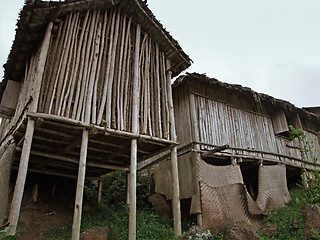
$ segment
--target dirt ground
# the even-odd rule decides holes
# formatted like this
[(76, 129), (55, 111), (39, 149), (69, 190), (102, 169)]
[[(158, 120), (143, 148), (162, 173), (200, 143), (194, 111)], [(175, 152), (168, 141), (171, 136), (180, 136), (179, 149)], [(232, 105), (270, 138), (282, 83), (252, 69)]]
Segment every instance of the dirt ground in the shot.
[[(61, 226), (72, 221), (76, 185), (75, 181), (57, 178), (33, 175), (27, 177), (27, 180), (20, 213), (19, 224), (18, 222), (19, 239), (28, 240), (34, 240), (43, 238), (44, 234), (56, 225)], [(14, 186), (14, 181), (12, 181), (12, 182)]]

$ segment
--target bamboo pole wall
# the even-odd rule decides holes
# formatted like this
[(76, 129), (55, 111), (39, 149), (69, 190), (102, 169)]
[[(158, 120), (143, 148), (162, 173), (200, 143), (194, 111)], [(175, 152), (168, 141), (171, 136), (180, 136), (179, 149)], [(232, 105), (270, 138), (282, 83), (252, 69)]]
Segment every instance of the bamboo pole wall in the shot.
[(313, 162), (314, 156), (319, 155), (319, 151), (320, 147), (317, 135), (305, 130), (304, 131), (306, 138), (302, 144), (297, 139), (293, 141), (286, 138), (276, 136), (273, 127), (272, 118), (237, 108), (224, 103), (200, 96), (195, 96), (195, 100), (198, 124), (197, 129), (201, 143), (218, 146), (227, 144), (232, 148), (226, 151), (230, 153), (254, 155), (263, 152), (265, 157), (276, 160), (278, 159), (277, 155), (290, 156), (299, 159), (301, 158), (301, 153), (299, 149), (305, 147), (313, 150), (305, 153), (304, 160), (308, 162)]
[(272, 152), (277, 153), (277, 147), (271, 118), (266, 117), (232, 107), (226, 104), (198, 96), (195, 96), (198, 115), (200, 141), (204, 143), (214, 144), (220, 146), (226, 144), (230, 145), (230, 147), (260, 151)]
[[(75, 12), (68, 15), (59, 25), (51, 44), (41, 88), (40, 101), (38, 108), (39, 112), (62, 116), (119, 130), (132, 132), (132, 98), (133, 60), (136, 24), (116, 7), (103, 12), (94, 10), (83, 13)], [(140, 133), (167, 139), (170, 139), (169, 128), (168, 87), (166, 79), (166, 57), (159, 47), (143, 30), (140, 42), (139, 67), (139, 86), (140, 96), (139, 117)], [(84, 119), (88, 111), (88, 119)]]

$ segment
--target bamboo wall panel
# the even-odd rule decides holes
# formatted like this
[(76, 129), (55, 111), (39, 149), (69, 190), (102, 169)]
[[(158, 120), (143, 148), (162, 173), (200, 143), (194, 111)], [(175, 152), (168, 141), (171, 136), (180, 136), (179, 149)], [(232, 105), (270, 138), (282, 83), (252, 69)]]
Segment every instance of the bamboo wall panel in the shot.
[[(307, 162), (313, 163), (315, 159), (319, 164), (320, 162), (318, 158), (317, 160), (317, 156), (320, 156), (320, 148), (319, 141), (317, 135), (306, 130), (304, 130), (304, 131), (306, 138), (301, 142), (297, 139), (291, 141), (288, 139), (280, 137), (277, 137), (276, 139), (278, 147), (279, 153), (283, 155), (290, 156), (300, 159), (304, 159)], [(307, 149), (307, 151), (302, 154), (300, 150), (301, 149)]]
[(234, 106), (250, 111), (260, 112), (258, 105), (255, 101), (252, 101), (252, 99), (245, 97), (239, 93), (234, 91), (230, 91), (223, 88), (215, 87), (210, 86), (212, 85), (206, 84), (193, 82), (191, 85), (192, 85), (192, 90), (196, 93), (200, 95), (206, 96), (215, 100), (222, 102), (228, 103)]
[(272, 124), (271, 118), (266, 117), (232, 107), (223, 103), (211, 100), (207, 98), (197, 96), (195, 97), (198, 115), (199, 124), (200, 142), (210, 144), (221, 146), (227, 144), (231, 147), (246, 150), (262, 151), (274, 153), (277, 153), (277, 146)]
[(303, 159), (308, 162), (312, 162), (315, 157), (320, 155), (320, 147), (317, 135), (304, 129), (306, 137), (301, 144), (298, 139), (292, 141), (286, 138), (276, 136), (273, 127), (272, 118), (236, 108), (221, 102), (199, 96), (196, 96), (195, 100), (196, 102), (199, 124), (198, 129), (200, 137), (200, 142), (206, 144), (219, 146), (227, 144), (233, 149), (226, 150), (226, 152), (247, 155), (263, 156), (265, 158), (270, 159), (279, 160), (278, 155), (302, 159), (300, 148), (312, 149), (304, 153)]
[(315, 160), (319, 163), (320, 163), (319, 156), (320, 158), (320, 146), (318, 138), (319, 137), (315, 134), (306, 130), (304, 130), (305, 136), (306, 136), (305, 140), (303, 144), (304, 146), (303, 148), (308, 149), (307, 153), (306, 151), (306, 157), (307, 161), (311, 162)]
[[(38, 108), (39, 112), (62, 116), (123, 131), (132, 131), (132, 99), (133, 57), (135, 42), (135, 34), (136, 24), (119, 9), (113, 8), (104, 12), (95, 10), (84, 13), (75, 12), (68, 15), (60, 23), (51, 43), (41, 88), (40, 101)], [(169, 124), (168, 93), (166, 74), (166, 57), (159, 47), (146, 33), (142, 32), (142, 36), (140, 44), (140, 76), (139, 80), (140, 98), (139, 115), (140, 133), (162, 138), (169, 139)]]
[(174, 107), (175, 113), (176, 128), (178, 141), (180, 144), (182, 146), (191, 142), (192, 140), (192, 135), (190, 118), (191, 114), (190, 111), (189, 98), (190, 94), (188, 90), (187, 86), (179, 87), (179, 91), (175, 91), (173, 94)]
[(277, 147), (278, 145), (278, 150), (279, 154), (287, 156), (291, 156), (296, 158), (301, 159), (301, 154), (299, 148), (299, 142), (297, 139), (293, 141), (291, 141), (285, 138), (281, 137), (276, 137)]

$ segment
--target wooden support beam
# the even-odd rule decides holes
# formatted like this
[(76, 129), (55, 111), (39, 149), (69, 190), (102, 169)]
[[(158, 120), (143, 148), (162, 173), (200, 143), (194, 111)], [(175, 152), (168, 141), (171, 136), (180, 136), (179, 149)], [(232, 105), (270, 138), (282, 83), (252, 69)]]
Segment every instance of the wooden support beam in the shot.
[[(78, 146), (81, 142), (81, 141), (78, 137), (76, 140), (67, 146), (63, 149), (57, 152), (57, 154), (58, 154), (62, 155), (71, 151)], [(98, 130), (95, 128), (93, 128), (89, 133), (89, 137), (96, 136), (94, 135), (98, 134)]]
[(121, 145), (107, 142), (98, 140), (89, 139), (89, 142), (97, 144), (102, 145), (109, 147), (111, 147), (123, 149), (124, 147)]
[(9, 217), (10, 226), (12, 226), (12, 227), (8, 233), (8, 235), (12, 235), (15, 234), (18, 223), (19, 218), (22, 199), (24, 191), (24, 189), (27, 173), (30, 153), (31, 149), (32, 139), (34, 131), (34, 127), (35, 123), (33, 119), (29, 118), (28, 120), (25, 137), (23, 144), (20, 161), (18, 173), (16, 183), (12, 200), (11, 205)]
[[(57, 176), (67, 178), (73, 179), (77, 179), (77, 177), (75, 175), (67, 174), (55, 171), (53, 171), (42, 169), (29, 168), (28, 171), (29, 172), (42, 174), (46, 175)], [(12, 167), (13, 170), (18, 170), (18, 167)]]
[[(109, 134), (117, 136), (122, 136), (127, 138), (131, 138), (147, 140), (154, 144), (159, 143), (161, 143), (174, 146), (174, 145), (178, 145), (177, 142), (170, 140), (160, 138), (141, 134), (137, 133), (132, 133), (113, 129), (109, 128), (102, 127), (98, 125), (89, 124), (84, 122), (79, 121), (69, 118), (49, 114), (39, 113), (30, 113), (30, 111), (27, 115), (28, 117), (37, 118), (41, 117), (47, 120), (60, 122), (73, 125), (78, 126), (84, 127), (90, 129), (95, 128), (99, 131)], [(63, 133), (59, 135), (59, 131), (48, 130), (41, 128), (41, 130), (45, 132), (67, 137), (74, 137), (74, 135), (71, 135)], [(39, 130), (38, 127), (37, 130)]]
[(261, 159), (256, 161), (255, 161), (251, 163), (245, 164), (247, 165), (242, 166), (242, 170), (244, 171), (248, 171), (254, 168), (256, 168), (261, 165), (263, 165), (263, 160)]
[[(53, 143), (58, 144), (62, 144), (66, 145), (70, 143), (67, 141), (53, 139), (45, 137), (41, 137), (41, 136), (34, 135), (33, 139), (36, 140), (40, 140), (38, 141)], [(20, 147), (22, 146), (19, 146), (17, 143), (17, 147)]]
[[(129, 195), (130, 193), (129, 214), (129, 240), (136, 240), (136, 184), (137, 162), (137, 139), (132, 139), (131, 144), (131, 151), (130, 174), (130, 180), (129, 182), (130, 186)], [(133, 96), (132, 119), (132, 130), (134, 134), (139, 134), (139, 98), (140, 100), (139, 92), (140, 94), (139, 87), (139, 77), (140, 73), (139, 69), (140, 69), (139, 63), (141, 30), (141, 25), (137, 24), (136, 30), (135, 49), (134, 58), (133, 81)]]
[[(173, 192), (172, 203), (173, 215), (174, 225), (174, 229), (175, 237), (181, 236), (182, 234), (181, 221), (180, 198), (179, 178), (178, 167), (177, 150), (177, 146), (173, 146), (171, 150), (171, 154), (172, 176), (172, 187)], [(172, 76), (172, 72), (168, 70), (167, 75), (168, 96), (169, 106), (170, 131), (171, 139), (172, 140), (176, 142), (177, 140), (175, 124), (174, 113), (171, 82)], [(167, 60), (167, 69), (171, 69), (171, 64), (169, 60)]]
[(220, 152), (224, 150), (229, 149), (229, 145), (222, 145), (224, 146), (219, 146), (214, 148), (214, 149), (201, 154), (201, 157), (209, 157), (209, 156), (214, 154), (215, 153)]
[(157, 163), (161, 160), (161, 158), (160, 156), (160, 160), (158, 157), (161, 153), (161, 156), (163, 155), (167, 154), (169, 157), (169, 152), (171, 152), (172, 146), (167, 146), (169, 147), (163, 148), (161, 150), (151, 153), (139, 160), (138, 167), (138, 169), (139, 171), (151, 166)]
[[(45, 157), (58, 160), (76, 164), (80, 163), (79, 162), (77, 159), (69, 157), (53, 154), (43, 152), (35, 151), (31, 150), (31, 155), (39, 156), (41, 157)], [(129, 168), (127, 167), (116, 166), (116, 165), (105, 164), (93, 163), (90, 162), (86, 163), (87, 166), (92, 167), (104, 169), (119, 170), (125, 171), (129, 171)], [(22, 149), (20, 148), (16, 148), (17, 151), (22, 151)]]
[(77, 184), (76, 195), (74, 213), (72, 231), (72, 240), (79, 240), (80, 236), (80, 232), (81, 218), (82, 212), (83, 194), (85, 177), (86, 163), (87, 154), (88, 138), (89, 133), (87, 129), (83, 130), (82, 138), (80, 154), (79, 166), (78, 175), (78, 180)]

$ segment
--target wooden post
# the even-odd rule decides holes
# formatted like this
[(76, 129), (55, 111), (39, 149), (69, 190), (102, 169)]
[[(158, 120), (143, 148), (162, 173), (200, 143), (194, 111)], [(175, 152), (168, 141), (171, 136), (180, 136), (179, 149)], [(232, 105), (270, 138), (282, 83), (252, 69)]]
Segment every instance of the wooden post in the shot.
[[(137, 139), (133, 139), (131, 142), (131, 153), (130, 174), (130, 178), (129, 185), (130, 183), (129, 192), (130, 197), (129, 210), (129, 240), (136, 240), (136, 183), (137, 161)], [(135, 49), (134, 61), (133, 78), (133, 96), (132, 119), (132, 132), (138, 135), (139, 131), (139, 89), (139, 74), (140, 76), (139, 68), (140, 70), (139, 61), (140, 44), (141, 30), (141, 25), (137, 24), (136, 34)]]
[(127, 189), (126, 194), (127, 194), (126, 199), (126, 203), (129, 207), (130, 201), (130, 172), (126, 172), (126, 187), (127, 187), (126, 191)]
[[(34, 131), (34, 127), (35, 123), (32, 118), (28, 118), (28, 121), (22, 150), (21, 155), (18, 173), (10, 210), (9, 218), (10, 226), (13, 226), (7, 234), (7, 235), (11, 235), (15, 234), (17, 225), (18, 223), (21, 205), (27, 173), (32, 140)], [(36, 69), (36, 73), (34, 77), (34, 81), (33, 85), (34, 87), (32, 95), (33, 99), (32, 103), (30, 104), (29, 111), (32, 112), (36, 112), (38, 104), (42, 78), (49, 48), (51, 36), (51, 32), (53, 25), (51, 21), (47, 27), (45, 35), (42, 43), (40, 53), (38, 59), (38, 63)]]
[(86, 163), (87, 153), (88, 139), (89, 133), (88, 129), (83, 129), (82, 140), (80, 154), (79, 167), (78, 174), (78, 178), (76, 194), (74, 213), (72, 231), (72, 240), (79, 240), (80, 235), (80, 231), (81, 217), (82, 212), (83, 194), (85, 177)]
[[(179, 177), (178, 170), (177, 147), (178, 146), (174, 146), (171, 150), (171, 155), (172, 175), (173, 193), (172, 204), (174, 224), (174, 232), (176, 237), (181, 236), (182, 234), (181, 223), (180, 200)], [(167, 70), (168, 68), (167, 77), (168, 96), (169, 108), (170, 126), (170, 130), (171, 140), (175, 141), (176, 143), (177, 139), (175, 125), (174, 113), (172, 93), (171, 82), (172, 77), (172, 73), (170, 70), (171, 64), (169, 60), (167, 60)]]
[[(189, 103), (190, 105), (191, 121), (192, 139), (193, 142), (198, 142), (194, 145), (194, 149), (197, 151), (201, 150), (200, 149), (200, 145), (197, 143), (200, 142), (199, 131), (198, 124), (198, 120), (196, 110), (195, 102), (195, 98), (193, 93), (190, 93), (189, 97), (190, 101)], [(202, 215), (203, 214), (199, 213), (197, 215), (197, 225), (200, 227), (202, 227), (203, 223), (202, 222)], [(199, 154), (201, 153), (196, 153)]]
[(22, 150), (21, 155), (18, 174), (14, 191), (14, 194), (12, 199), (9, 217), (10, 226), (12, 226), (12, 227), (8, 233), (8, 235), (14, 235), (16, 231), (16, 228), (18, 223), (21, 205), (23, 195), (24, 191), (25, 182), (28, 168), (29, 159), (31, 148), (32, 139), (34, 131), (34, 120), (30, 118), (28, 118), (28, 122), (27, 124), (25, 137)]
[(102, 191), (102, 187), (103, 183), (102, 179), (99, 179), (98, 182), (98, 205), (101, 205)]

